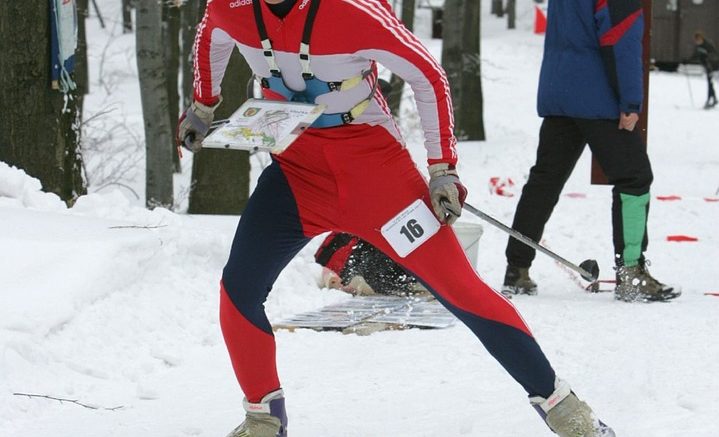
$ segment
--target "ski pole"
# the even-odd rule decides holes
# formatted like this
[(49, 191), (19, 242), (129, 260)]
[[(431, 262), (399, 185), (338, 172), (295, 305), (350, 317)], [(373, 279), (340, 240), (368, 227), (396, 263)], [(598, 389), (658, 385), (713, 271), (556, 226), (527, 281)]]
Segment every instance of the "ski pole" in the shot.
[(502, 223), (496, 219), (481, 211), (466, 202), (463, 207), (467, 211), (484, 220), (507, 233), (512, 237), (533, 248), (549, 256), (562, 264), (578, 273), (584, 279), (591, 282), (597, 280), (599, 275), (599, 268), (598, 263), (594, 260), (589, 259), (582, 262), (578, 266), (544, 247), (526, 236)]
[(687, 85), (689, 93), (692, 108), (693, 108), (695, 104), (693, 96), (693, 93), (689, 76), (688, 72), (685, 67), (683, 70)]

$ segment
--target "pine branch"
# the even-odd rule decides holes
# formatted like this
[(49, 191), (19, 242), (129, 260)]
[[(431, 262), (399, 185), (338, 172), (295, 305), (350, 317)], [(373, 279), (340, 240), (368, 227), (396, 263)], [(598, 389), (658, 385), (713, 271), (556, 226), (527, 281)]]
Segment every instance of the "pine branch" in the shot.
[(77, 400), (62, 398), (46, 395), (15, 392), (13, 395), (18, 396), (25, 396), (29, 398), (41, 398), (53, 400), (58, 401), (61, 403), (66, 402), (75, 404), (89, 409), (96, 410), (100, 410), (115, 411), (124, 408), (124, 406), (119, 406), (107, 408), (90, 405), (83, 403)]
[(138, 225), (125, 225), (121, 226), (112, 226), (108, 228), (111, 229), (155, 229), (167, 227), (167, 225), (144, 225), (146, 226)]

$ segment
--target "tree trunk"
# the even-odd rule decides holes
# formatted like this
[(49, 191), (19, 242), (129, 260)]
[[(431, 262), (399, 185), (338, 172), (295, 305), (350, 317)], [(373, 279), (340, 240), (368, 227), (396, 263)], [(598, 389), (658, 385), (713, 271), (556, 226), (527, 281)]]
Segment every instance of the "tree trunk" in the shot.
[(158, 206), (171, 207), (173, 203), (173, 157), (172, 138), (168, 110), (168, 97), (165, 78), (164, 45), (162, 37), (162, 5), (158, 0), (139, 1), (136, 10), (136, 44), (138, 71), (143, 112), (146, 147), (146, 206), (150, 208)]
[(508, 23), (508, 29), (516, 29), (516, 0), (507, 0), (507, 7), (506, 7)]
[[(178, 86), (179, 85), (180, 59), (180, 8), (173, 3), (163, 2), (163, 38), (165, 50), (166, 84), (168, 99), (168, 114), (170, 122), (171, 142), (169, 146), (173, 151), (176, 147), (174, 141), (174, 134), (177, 129), (179, 114), (180, 98)], [(181, 169), (179, 157), (177, 153), (172, 153), (175, 172), (179, 173)]]
[(28, 174), (39, 179), (45, 191), (55, 193), (68, 203), (72, 203), (78, 196), (87, 193), (82, 176), (82, 160), (78, 146), (81, 121), (82, 93), (76, 90), (66, 95), (51, 88), (50, 31), (50, 17), (49, 2), (15, 2), (5, 1), (0, 3), (0, 57), (0, 100), (3, 112), (0, 118), (0, 160), (24, 170)]
[(181, 62), (182, 84), (182, 108), (186, 108), (192, 103), (193, 93), (193, 49), (196, 32), (196, 27), (200, 19), (200, 12), (198, 4), (198, 0), (188, 0), (181, 8), (181, 52), (180, 56)]
[(79, 94), (82, 96), (89, 94), (89, 69), (87, 57), (87, 51), (86, 28), (85, 24), (86, 19), (89, 15), (89, 0), (77, 0), (78, 28), (78, 43), (75, 58), (75, 73), (74, 75), (78, 89)]
[(123, 33), (132, 33), (132, 0), (122, 0), (122, 15), (123, 29)]
[(480, 52), (480, 12), (481, 0), (457, 0), (445, 2), (442, 56), (442, 64), (447, 73), (451, 90), (455, 115), (455, 134), (459, 140), (485, 140), (485, 134), (483, 120), (483, 102), (481, 85)]
[[(249, 186), (250, 168), (249, 153), (245, 151), (214, 149), (204, 149), (193, 156), (192, 181), (188, 212), (194, 214), (241, 214), (249, 197)], [(252, 74), (247, 64), (236, 49), (232, 55), (222, 83), (223, 101), (215, 113), (215, 119), (223, 119), (228, 117), (244, 102), (246, 95), (246, 85)]]
[(491, 13), (497, 16), (498, 17), (503, 17), (504, 13), (503, 0), (491, 0)]
[[(388, 104), (393, 115), (398, 116), (399, 114), (400, 106), (403, 94), (404, 82), (400, 77), (395, 74), (392, 74), (390, 82), (391, 86), (391, 92), (388, 99)], [(402, 6), (401, 19), (408, 30), (413, 31), (415, 11), (415, 0), (402, 0)]]

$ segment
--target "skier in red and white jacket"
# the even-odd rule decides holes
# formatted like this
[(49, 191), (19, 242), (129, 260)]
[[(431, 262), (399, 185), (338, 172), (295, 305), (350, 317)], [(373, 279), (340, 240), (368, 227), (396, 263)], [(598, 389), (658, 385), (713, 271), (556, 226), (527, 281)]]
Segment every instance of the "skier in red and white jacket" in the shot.
[[(578, 400), (565, 381), (559, 380), (525, 322), (510, 302), (477, 277), (450, 225), (460, 216), (466, 192), (457, 175), (452, 103), (447, 78), (441, 66), (413, 34), (398, 20), (385, 0), (209, 0), (195, 40), (195, 101), (184, 113), (178, 129), (178, 141), (197, 152), (212, 121), (214, 108), (222, 102), (220, 85), (232, 50), (237, 46), (262, 85), (264, 98), (326, 104), (325, 113), (264, 170), (240, 220), (221, 282), (220, 323), (235, 373), (245, 396), (245, 421), (229, 435), (236, 437), (271, 437), (288, 435), (284, 396), (277, 372), (274, 335), (263, 305), (280, 271), (313, 237), (330, 230), (349, 233), (368, 241), (417, 278), (439, 301), (468, 326), (503, 367), (527, 391), (532, 405), (559, 436), (614, 436), (612, 430), (596, 419), (587, 405)], [(430, 179), (428, 184), (409, 155), (377, 85), (377, 62), (399, 75), (412, 87), (424, 133)]]

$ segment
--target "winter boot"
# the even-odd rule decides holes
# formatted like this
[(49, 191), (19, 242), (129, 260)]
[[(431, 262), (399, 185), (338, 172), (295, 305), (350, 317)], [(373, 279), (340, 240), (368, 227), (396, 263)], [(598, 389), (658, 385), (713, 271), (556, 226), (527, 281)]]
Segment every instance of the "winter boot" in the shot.
[(678, 297), (681, 293), (681, 291), (671, 286), (661, 283), (651, 276), (648, 271), (644, 262), (633, 266), (618, 266), (616, 274), (616, 278), (615, 299), (627, 302), (640, 302), (667, 301)]
[(520, 294), (535, 295), (537, 294), (537, 285), (529, 276), (529, 268), (521, 268), (508, 265), (506, 271), (503, 285), (501, 291), (504, 295), (508, 296)]
[(251, 403), (244, 399), (243, 404), (246, 414), (245, 421), (226, 437), (287, 437), (287, 418), (285, 409), (284, 396), (282, 389), (278, 389), (263, 397), (260, 403)]
[(558, 379), (555, 383), (555, 391), (546, 399), (539, 396), (530, 397), (530, 402), (554, 433), (561, 437), (617, 437), (612, 429), (596, 418), (590, 407), (584, 402), (578, 399), (566, 382)]

